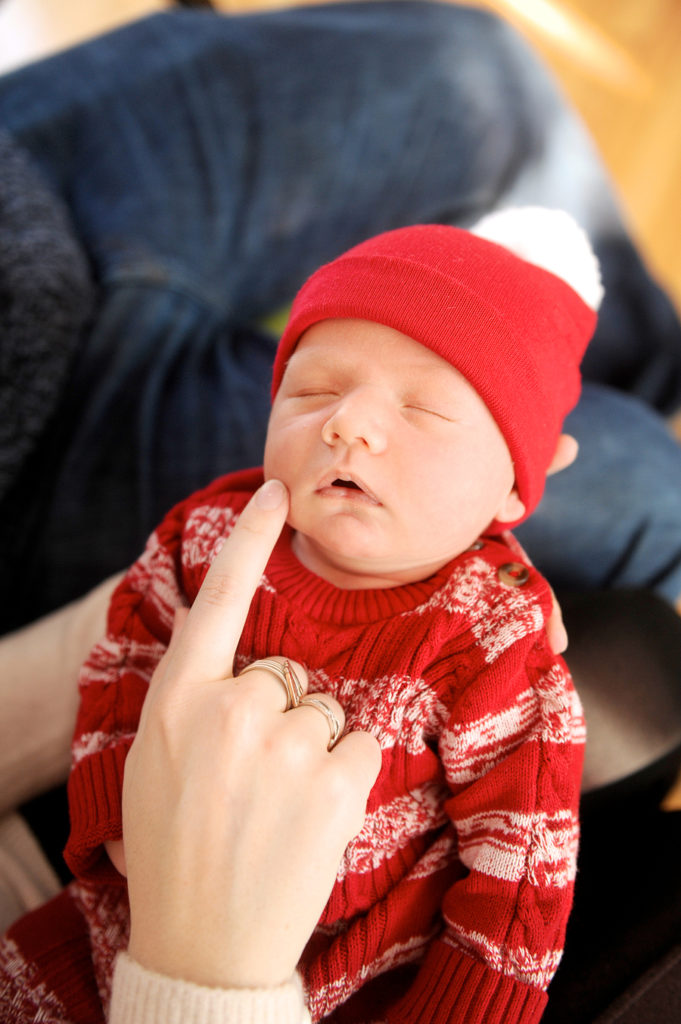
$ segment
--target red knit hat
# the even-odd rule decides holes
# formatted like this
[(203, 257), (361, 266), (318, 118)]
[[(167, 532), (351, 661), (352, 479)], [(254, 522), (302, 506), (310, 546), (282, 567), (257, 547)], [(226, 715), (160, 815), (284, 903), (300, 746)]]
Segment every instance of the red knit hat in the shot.
[(470, 231), (444, 225), (422, 225), (386, 232), (358, 245), (314, 273), (298, 292), (274, 362), (272, 395), (276, 395), (288, 360), (305, 330), (314, 323), (331, 318), (364, 319), (392, 327), (433, 350), (463, 374), (483, 398), (503, 434), (515, 466), (516, 484), (528, 516), (543, 494), (546, 471), (554, 455), (564, 418), (578, 401), (581, 380), (579, 365), (596, 323), (596, 313), (602, 294), (598, 265), (585, 234), (564, 211), (524, 208), (491, 214)]

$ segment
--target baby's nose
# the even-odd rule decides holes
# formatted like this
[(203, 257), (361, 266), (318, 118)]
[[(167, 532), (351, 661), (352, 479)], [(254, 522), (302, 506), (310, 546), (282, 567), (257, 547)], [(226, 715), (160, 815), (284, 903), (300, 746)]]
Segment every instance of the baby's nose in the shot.
[(387, 433), (386, 414), (377, 396), (368, 388), (362, 388), (342, 397), (322, 428), (322, 436), (325, 443), (332, 446), (340, 442), (347, 445), (358, 444), (377, 454), (384, 450), (387, 442)]

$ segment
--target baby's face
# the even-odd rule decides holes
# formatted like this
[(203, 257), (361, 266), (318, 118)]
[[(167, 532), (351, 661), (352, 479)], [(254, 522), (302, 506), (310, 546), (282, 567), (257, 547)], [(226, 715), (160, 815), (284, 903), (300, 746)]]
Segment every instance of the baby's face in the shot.
[(320, 322), (306, 331), (290, 360), (272, 408), (263, 463), (266, 478), (277, 477), (287, 484), (291, 501), (289, 521), (294, 530), (293, 549), (306, 567), (338, 586), (352, 588), (393, 586), (427, 577), (468, 547), (494, 518), (509, 522), (522, 516), (523, 508), (514, 489), (514, 469), (504, 438), (481, 398), (463, 376), (441, 357), (393, 328), (365, 321), (337, 319)]

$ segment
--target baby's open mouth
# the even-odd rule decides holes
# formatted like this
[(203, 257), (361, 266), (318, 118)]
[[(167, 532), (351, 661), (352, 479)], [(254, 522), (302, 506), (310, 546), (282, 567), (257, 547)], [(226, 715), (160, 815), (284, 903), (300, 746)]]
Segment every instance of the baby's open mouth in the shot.
[(339, 497), (343, 497), (340, 492), (356, 492), (352, 495), (346, 494), (349, 499), (365, 501), (373, 505), (381, 505), (380, 501), (366, 485), (351, 478), (339, 477), (335, 477), (320, 485), (319, 492), (329, 494), (336, 489), (339, 493)]
[(343, 478), (338, 478), (333, 481), (332, 486), (336, 487), (351, 488), (361, 490), (358, 484), (351, 480), (341, 479)]
[(382, 504), (378, 497), (367, 484), (361, 476), (348, 467), (338, 466), (330, 469), (327, 475), (320, 479), (317, 485), (316, 491), (321, 497), (333, 498), (335, 502), (347, 500), (348, 506), (363, 502), (378, 506)]

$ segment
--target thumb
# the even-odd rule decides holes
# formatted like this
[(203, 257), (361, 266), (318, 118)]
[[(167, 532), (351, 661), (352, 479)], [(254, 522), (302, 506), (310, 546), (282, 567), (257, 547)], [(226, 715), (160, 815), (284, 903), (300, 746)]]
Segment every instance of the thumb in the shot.
[(159, 661), (149, 683), (149, 690), (155, 689), (155, 685), (160, 680), (163, 670), (173, 653), (178, 644), (186, 622), (189, 612), (189, 608), (182, 606), (178, 606), (174, 611), (173, 622), (168, 646)]
[(168, 647), (168, 652), (172, 651), (173, 647), (177, 642), (189, 614), (189, 608), (185, 606), (178, 606), (175, 610), (170, 640)]

